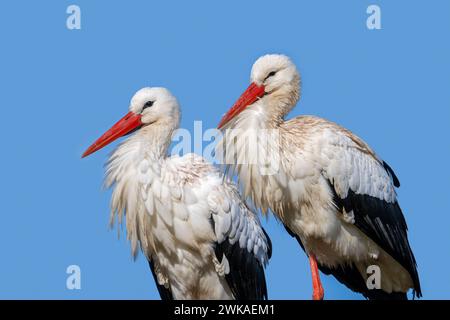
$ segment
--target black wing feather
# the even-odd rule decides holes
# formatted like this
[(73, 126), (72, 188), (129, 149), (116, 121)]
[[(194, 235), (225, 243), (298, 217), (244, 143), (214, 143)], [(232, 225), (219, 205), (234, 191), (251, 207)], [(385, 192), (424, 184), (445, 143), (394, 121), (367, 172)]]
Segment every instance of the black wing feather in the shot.
[(380, 289), (368, 289), (365, 280), (355, 266), (353, 265), (346, 265), (344, 266), (340, 265), (336, 268), (329, 268), (320, 264), (319, 267), (320, 271), (327, 275), (332, 275), (340, 282), (345, 285), (353, 291), (360, 293), (366, 298), (370, 300), (407, 300), (407, 294), (403, 292), (396, 292), (388, 293)]
[[(399, 292), (387, 293), (380, 289), (374, 289), (368, 290), (365, 279), (361, 275), (359, 271), (352, 265), (348, 265), (344, 266), (340, 265), (336, 268), (330, 268), (323, 265), (318, 262), (318, 267), (320, 271), (326, 275), (331, 275), (335, 277), (338, 281), (346, 286), (350, 289), (355, 292), (361, 293), (364, 297), (370, 300), (407, 300), (407, 296), (406, 293)], [(303, 251), (306, 251), (299, 237), (286, 226), (285, 228), (289, 234), (297, 240)]]
[(169, 300), (174, 300), (173, 297), (172, 293), (170, 289), (171, 288), (166, 288), (162, 285), (158, 284), (157, 277), (155, 271), (154, 264), (152, 260), (149, 260), (148, 262), (156, 285), (159, 293), (162, 300), (171, 301)]
[[(333, 184), (330, 181), (330, 188), (334, 194), (334, 202), (341, 212), (343, 208), (347, 212), (353, 211), (355, 222), (355, 226), (371, 239), (405, 268), (409, 273), (413, 281), (414, 287), (414, 294), (421, 298), (421, 290), (416, 261), (408, 241), (407, 234), (407, 225), (400, 207), (396, 200), (393, 204), (369, 195), (357, 194), (350, 189), (349, 190), (346, 198), (339, 197), (334, 188)], [(391, 175), (394, 183), (398, 180), (392, 171)], [(393, 170), (388, 167), (387, 171)]]
[(267, 255), (268, 261), (272, 256), (272, 243), (270, 238), (264, 228), (261, 228), (267, 240), (267, 244), (268, 248)]
[(383, 166), (388, 173), (391, 177), (393, 181), (394, 186), (398, 188), (399, 186), (400, 188), (400, 182), (392, 168), (385, 162), (384, 161), (382, 162)]
[[(267, 299), (267, 287), (265, 277), (264, 268), (254, 254), (246, 249), (239, 246), (239, 241), (238, 241), (231, 245), (227, 238), (221, 243), (216, 243), (215, 248), (215, 254), (218, 260), (222, 262), (223, 254), (229, 260), (230, 272), (224, 276), (234, 296), (238, 300), (263, 300)], [(269, 238), (263, 229), (265, 235), (266, 235), (268, 246), (268, 256), (270, 257), (272, 250), (272, 246)]]

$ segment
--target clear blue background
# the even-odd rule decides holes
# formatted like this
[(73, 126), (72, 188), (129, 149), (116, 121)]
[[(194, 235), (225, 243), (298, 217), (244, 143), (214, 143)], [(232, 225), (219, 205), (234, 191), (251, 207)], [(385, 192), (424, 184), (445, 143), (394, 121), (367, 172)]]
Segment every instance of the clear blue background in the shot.
[[(194, 120), (202, 120), (205, 128), (215, 127), (221, 116), (247, 86), (252, 62), (263, 53), (283, 53), (289, 55), (297, 65), (303, 77), (303, 93), (300, 103), (291, 115), (314, 114), (335, 121), (360, 135), (394, 168), (402, 183), (399, 198), (409, 225), (411, 243), (418, 261), (424, 296), (428, 299), (450, 299), (449, 145), (450, 93), (450, 1), (220, 1), (72, 1), (3, 1), (0, 7), (0, 46), (1, 166), (0, 298), (134, 298), (141, 299), (158, 298), (150, 272), (142, 255), (133, 263), (126, 237), (117, 238), (117, 231), (107, 232), (110, 192), (102, 192), (103, 164), (113, 145), (82, 161), (79, 156), (89, 144), (126, 112), (130, 97), (142, 86), (166, 86), (179, 98), (183, 112), (182, 126), (192, 130)], [(274, 219), (270, 218), (265, 225), (273, 241), (274, 253), (267, 271), (270, 299), (311, 299), (310, 271), (304, 254), (297, 244)], [(327, 299), (360, 298), (330, 277), (322, 276)], [(366, 7), (373, 3), (380, 5), (382, 12), (382, 30), (369, 31), (366, 27)], [(71, 4), (80, 5), (82, 13), (82, 29), (71, 31), (66, 28), (66, 7)], [(66, 266), (78, 264), (82, 271), (82, 290), (66, 290)]]

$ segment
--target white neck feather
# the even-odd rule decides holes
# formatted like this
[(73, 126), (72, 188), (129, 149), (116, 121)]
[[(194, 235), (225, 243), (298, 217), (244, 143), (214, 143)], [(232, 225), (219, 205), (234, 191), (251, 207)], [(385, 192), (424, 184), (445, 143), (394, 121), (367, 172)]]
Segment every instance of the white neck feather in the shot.
[(127, 238), (131, 241), (132, 254), (136, 257), (138, 250), (139, 243), (145, 254), (148, 254), (148, 245), (146, 236), (142, 229), (145, 224), (144, 220), (148, 219), (142, 192), (148, 182), (144, 179), (153, 180), (161, 180), (161, 169), (167, 157), (167, 153), (174, 127), (162, 123), (160, 124), (153, 124), (142, 128), (137, 132), (119, 145), (113, 153), (107, 163), (105, 183), (105, 187), (114, 187), (111, 203), (111, 210), (110, 221), (111, 227), (114, 223), (115, 217), (117, 214), (119, 224), (122, 224), (124, 213), (126, 217)]
[[(292, 85), (286, 86), (271, 93), (244, 110), (227, 124), (225, 129), (238, 129), (229, 136), (226, 130), (224, 134), (225, 138), (218, 142), (216, 156), (222, 160), (227, 168), (227, 172), (231, 175), (237, 174), (241, 190), (246, 198), (249, 197), (257, 207), (261, 208), (263, 212), (267, 212), (268, 208), (280, 208), (283, 195), (281, 186), (286, 183), (287, 179), (285, 172), (282, 154), (282, 141), (283, 129), (281, 125), (284, 121), (284, 117), (295, 105), (299, 98), (299, 81), (293, 81)], [(240, 144), (233, 141), (233, 135), (238, 134), (242, 137), (248, 131), (254, 131), (253, 137), (256, 137), (256, 142), (250, 144), (251, 150), (257, 150), (254, 152), (244, 148), (249, 145), (245, 143)], [(265, 192), (272, 189), (276, 192)]]

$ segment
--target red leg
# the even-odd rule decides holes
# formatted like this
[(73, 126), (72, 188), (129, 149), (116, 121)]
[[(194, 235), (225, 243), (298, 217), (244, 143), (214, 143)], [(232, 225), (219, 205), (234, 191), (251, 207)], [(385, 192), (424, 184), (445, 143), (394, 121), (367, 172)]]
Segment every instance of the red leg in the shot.
[(313, 300), (323, 300), (324, 296), (324, 290), (321, 283), (319, 273), (316, 257), (312, 254), (310, 254), (309, 257), (310, 266), (312, 275), (313, 291)]

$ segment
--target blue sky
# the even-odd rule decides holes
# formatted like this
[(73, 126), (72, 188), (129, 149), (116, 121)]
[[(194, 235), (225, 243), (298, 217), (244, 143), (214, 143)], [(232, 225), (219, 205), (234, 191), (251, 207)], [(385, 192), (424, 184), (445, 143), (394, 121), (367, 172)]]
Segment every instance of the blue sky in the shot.
[[(80, 155), (88, 145), (127, 111), (129, 100), (135, 91), (144, 86), (166, 86), (179, 98), (183, 112), (182, 127), (192, 130), (194, 120), (202, 120), (205, 129), (216, 126), (221, 116), (247, 86), (252, 62), (263, 53), (283, 53), (289, 55), (297, 65), (303, 77), (303, 95), (292, 115), (313, 114), (335, 121), (353, 131), (369, 143), (395, 170), (402, 183), (398, 195), (410, 229), (410, 241), (418, 261), (424, 299), (450, 299), (450, 259), (449, 172), (445, 169), (449, 164), (450, 74), (450, 2), (446, 1), (241, 1), (126, 1), (52, 1), (4, 1), (0, 15), (0, 31), (2, 42), (0, 53), (0, 93), (2, 147), (1, 166), (2, 230), (0, 234), (0, 298), (117, 299), (153, 299), (158, 297), (150, 272), (142, 255), (134, 263), (125, 237), (117, 238), (117, 231), (107, 231), (110, 191), (102, 191), (103, 164), (113, 145), (82, 161)], [(265, 225), (273, 241), (274, 253), (267, 271), (270, 299), (311, 299), (311, 282), (307, 259), (297, 244), (274, 219), (270, 218)], [(349, 299), (360, 298), (330, 277), (322, 276), (327, 299)], [(382, 30), (366, 29), (366, 9), (372, 3), (381, 7)], [(81, 266), (81, 290), (67, 290), (66, 285), (66, 267), (72, 264)], [(67, 30), (66, 9), (72, 3), (81, 7), (81, 30)]]

